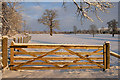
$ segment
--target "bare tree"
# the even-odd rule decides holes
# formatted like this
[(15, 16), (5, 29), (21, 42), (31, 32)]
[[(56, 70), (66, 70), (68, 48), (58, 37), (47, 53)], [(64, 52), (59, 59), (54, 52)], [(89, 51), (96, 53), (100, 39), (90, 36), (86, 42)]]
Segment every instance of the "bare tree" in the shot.
[(22, 19), (22, 15), (20, 13), (21, 9), (20, 11), (21, 6), (19, 6), (19, 3), (11, 2), (2, 2), (2, 35), (7, 35), (9, 31), (10, 32), (11, 32), (15, 31), (20, 32), (20, 31), (22, 27), (22, 21), (23, 23)]
[(97, 32), (97, 28), (95, 24), (91, 24), (93, 25), (90, 25), (90, 31), (92, 32), (89, 32), (93, 34), (93, 38), (96, 32)]
[(114, 19), (106, 23), (108, 24), (108, 29), (111, 30), (112, 30), (112, 37), (114, 37), (114, 35), (117, 30), (117, 26), (118, 22)]
[[(72, 0), (74, 3), (76, 7), (77, 8), (76, 13), (79, 18), (80, 15), (81, 24), (83, 24), (83, 20), (86, 19), (88, 19), (93, 22), (94, 21), (89, 15), (90, 12), (93, 12), (95, 14), (96, 18), (102, 22), (103, 22), (101, 18), (99, 16), (99, 12), (102, 12), (109, 13), (108, 8), (113, 8), (114, 7), (112, 3), (110, 2), (107, 1), (109, 0), (91, 0), (93, 1), (89, 0), (85, 1), (87, 0), (79, 0), (82, 2), (78, 2), (74, 0)], [(65, 6), (66, 2), (63, 2), (63, 6)]]
[(50, 30), (50, 34), (52, 37), (53, 32), (53, 28), (59, 29), (59, 20), (56, 20), (57, 16), (56, 10), (49, 10), (47, 8), (40, 19), (38, 19), (38, 22), (48, 26)]
[(77, 32), (77, 28), (78, 27), (74, 26), (73, 27), (74, 34), (78, 33)]

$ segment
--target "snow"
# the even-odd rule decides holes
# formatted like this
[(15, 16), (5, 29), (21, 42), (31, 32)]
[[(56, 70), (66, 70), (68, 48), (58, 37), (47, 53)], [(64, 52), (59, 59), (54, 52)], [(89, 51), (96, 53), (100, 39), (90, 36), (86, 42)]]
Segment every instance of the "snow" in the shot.
[(113, 37), (109, 34), (104, 34), (106, 35), (102, 34), (96, 34), (95, 37), (91, 37), (93, 36), (89, 34), (75, 34), (77, 35), (73, 34), (55, 34), (52, 36), (51, 36), (48, 34), (30, 34), (32, 35), (32, 39), (30, 43), (39, 43), (54, 44), (74, 44), (89, 45), (102, 45), (105, 43), (103, 42), (110, 41), (111, 49), (111, 51), (118, 53), (118, 45), (120, 42), (120, 40), (118, 40), (118, 36), (120, 35), (115, 35), (115, 37)]
[[(112, 56), (111, 57), (111, 62), (110, 69), (106, 70), (107, 71), (102, 71), (102, 69), (86, 69), (80, 70), (82, 69), (66, 70), (27, 70), (15, 71), (5, 70), (2, 75), (3, 78), (118, 78), (118, 69), (119, 71), (118, 66), (119, 66), (118, 63), (118, 59)], [(72, 44), (89, 45), (103, 45), (105, 41), (110, 41), (111, 49), (110, 47), (111, 51), (118, 53), (119, 55), (120, 53), (118, 50), (118, 45), (120, 42), (118, 39), (118, 36), (120, 35), (115, 35), (115, 37), (113, 37), (109, 34), (96, 34), (94, 38), (93, 39), (92, 35), (88, 34), (75, 34), (77, 35), (73, 34), (55, 34), (52, 36), (51, 36), (48, 34), (31, 34), (32, 38), (30, 42), (28, 43), (50, 44)], [(38, 49), (35, 50), (38, 51)]]

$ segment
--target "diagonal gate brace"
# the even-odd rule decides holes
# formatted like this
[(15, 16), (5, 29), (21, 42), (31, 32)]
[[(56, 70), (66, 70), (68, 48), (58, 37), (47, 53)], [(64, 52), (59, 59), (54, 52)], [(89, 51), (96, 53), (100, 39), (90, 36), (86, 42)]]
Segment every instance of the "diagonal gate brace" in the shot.
[(91, 60), (90, 59), (83, 56), (82, 56), (76, 52), (74, 52), (65, 47), (63, 47), (65, 50), (74, 55), (76, 55), (81, 58), (90, 62), (90, 63), (94, 63), (95, 64), (101, 68), (103, 68), (105, 67)]
[(16, 68), (16, 70), (25, 65), (34, 61), (47, 55), (50, 53), (52, 53), (61, 49), (61, 47), (59, 47), (55, 49), (42, 55), (32, 59), (33, 60), (30, 60), (24, 63), (22, 63), (14, 67), (15, 70)]

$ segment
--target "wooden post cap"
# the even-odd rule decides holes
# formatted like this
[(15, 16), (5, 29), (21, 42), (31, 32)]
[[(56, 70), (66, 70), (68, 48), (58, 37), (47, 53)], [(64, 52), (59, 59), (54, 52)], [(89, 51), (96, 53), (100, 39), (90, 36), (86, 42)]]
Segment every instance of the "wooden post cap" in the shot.
[(110, 43), (110, 41), (106, 41), (105, 43)]

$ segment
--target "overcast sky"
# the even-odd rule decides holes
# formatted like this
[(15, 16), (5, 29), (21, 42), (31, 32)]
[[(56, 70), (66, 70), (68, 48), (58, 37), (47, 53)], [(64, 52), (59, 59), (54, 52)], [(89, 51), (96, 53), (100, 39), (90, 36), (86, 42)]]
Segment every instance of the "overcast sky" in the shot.
[(99, 14), (100, 18), (104, 21), (103, 23), (98, 20), (97, 19), (93, 13), (88, 14), (93, 18), (93, 20), (96, 22), (92, 22), (88, 20), (85, 20), (83, 25), (81, 25), (80, 20), (80, 19), (76, 17), (75, 12), (76, 14), (76, 6), (72, 3), (66, 3), (66, 7), (68, 7), (64, 9), (62, 6), (62, 3), (58, 2), (59, 3), (55, 2), (24, 2), (23, 4), (22, 2), (23, 9), (24, 11), (22, 12), (23, 18), (23, 19), (27, 21), (27, 26), (31, 28), (31, 30), (36, 31), (45, 31), (46, 29), (46, 32), (49, 28), (46, 26), (42, 24), (39, 24), (37, 20), (41, 17), (45, 10), (46, 9), (53, 9), (57, 10), (58, 17), (57, 18), (59, 21), (60, 19), (60, 30), (56, 30), (59, 31), (72, 31), (73, 29), (74, 24), (76, 27), (77, 25), (77, 29), (89, 29), (89, 27), (91, 24), (95, 24), (97, 27), (98, 28), (103, 27), (101, 26), (107, 27), (107, 22), (113, 19), (116, 19), (118, 22), (118, 5), (117, 1), (115, 4), (114, 2), (115, 7), (111, 9), (109, 9), (109, 12), (111, 13), (105, 14), (107, 13), (102, 13), (100, 12)]

